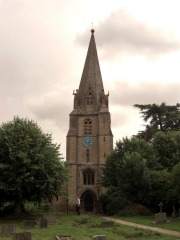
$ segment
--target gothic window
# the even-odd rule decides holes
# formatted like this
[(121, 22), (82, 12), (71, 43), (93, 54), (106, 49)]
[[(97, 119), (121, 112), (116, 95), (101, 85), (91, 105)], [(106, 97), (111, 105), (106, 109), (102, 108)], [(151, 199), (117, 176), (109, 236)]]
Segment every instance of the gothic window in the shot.
[(91, 135), (92, 133), (92, 120), (90, 119), (85, 119), (84, 122), (84, 135)]
[(84, 185), (94, 185), (94, 181), (95, 177), (94, 175), (94, 171), (90, 169), (86, 169), (85, 171), (84, 169), (83, 176), (83, 181)]

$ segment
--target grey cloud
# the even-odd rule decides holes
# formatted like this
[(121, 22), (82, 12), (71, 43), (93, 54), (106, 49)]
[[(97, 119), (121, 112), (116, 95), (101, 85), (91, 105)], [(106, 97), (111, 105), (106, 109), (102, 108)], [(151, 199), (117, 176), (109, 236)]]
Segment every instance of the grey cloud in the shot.
[(68, 99), (67, 94), (68, 96), (67, 92), (59, 91), (54, 94), (34, 98), (32, 101), (32, 98), (28, 104), (29, 109), (36, 118), (42, 121), (42, 120), (46, 121), (47, 120), (52, 122), (58, 127), (62, 130), (66, 130), (68, 125), (68, 118), (69, 114), (72, 109), (72, 105), (73, 99), (69, 97)]
[(180, 93), (179, 95), (180, 88), (180, 84), (166, 84), (166, 85), (158, 83), (144, 83), (137, 85), (131, 85), (124, 82), (116, 82), (116, 83), (113, 89), (111, 89), (112, 94), (111, 95), (111, 99), (112, 105), (127, 105), (141, 104), (158, 103), (165, 102), (168, 104), (174, 104), (180, 101)]
[[(121, 10), (119, 10), (111, 15), (97, 26), (96, 29), (97, 34), (96, 36), (98, 43), (103, 47), (103, 51), (110, 53), (107, 55), (115, 55), (119, 53), (136, 53), (141, 54), (156, 55), (167, 52), (175, 50), (179, 48), (180, 44), (177, 40), (175, 40), (170, 36), (166, 34), (161, 33), (157, 28), (157, 30), (150, 27), (144, 23), (138, 21)], [(87, 45), (87, 41), (89, 33), (85, 32), (85, 33), (77, 37), (77, 41), (82, 45)]]

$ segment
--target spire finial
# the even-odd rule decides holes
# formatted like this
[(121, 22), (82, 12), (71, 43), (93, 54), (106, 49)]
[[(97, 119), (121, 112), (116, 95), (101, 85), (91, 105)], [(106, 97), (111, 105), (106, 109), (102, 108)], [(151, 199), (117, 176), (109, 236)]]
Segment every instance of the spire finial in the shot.
[(92, 27), (91, 32), (93, 35), (95, 31)]
[(91, 33), (94, 34), (95, 30), (94, 31), (93, 21), (91, 24)]

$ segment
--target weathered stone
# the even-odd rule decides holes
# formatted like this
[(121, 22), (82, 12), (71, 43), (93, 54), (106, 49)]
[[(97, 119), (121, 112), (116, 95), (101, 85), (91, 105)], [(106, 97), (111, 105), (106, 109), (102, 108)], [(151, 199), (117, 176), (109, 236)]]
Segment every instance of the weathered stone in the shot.
[(48, 225), (51, 225), (56, 224), (56, 217), (54, 216), (49, 216), (47, 217)]
[(56, 235), (56, 240), (72, 240), (72, 237), (70, 236)]
[(113, 227), (114, 226), (114, 222), (113, 222), (109, 220), (103, 219), (103, 221), (101, 223), (101, 227)]
[(155, 223), (157, 224), (166, 223), (167, 221), (167, 216), (165, 212), (160, 212), (156, 214), (155, 215)]
[(48, 220), (46, 218), (42, 217), (40, 220), (40, 228), (47, 228), (48, 226)]
[(31, 228), (35, 227), (37, 223), (36, 220), (32, 219), (30, 220), (28, 220), (24, 221), (24, 227), (27, 228)]
[(94, 237), (93, 235), (93, 240), (106, 240), (106, 238), (107, 240), (106, 235), (95, 235)]
[(3, 236), (14, 234), (16, 231), (16, 226), (14, 224), (11, 224), (7, 225), (2, 225), (1, 228), (1, 235), (5, 235)]
[(81, 209), (87, 211), (98, 212), (100, 208), (98, 200), (98, 196), (103, 192), (103, 187), (101, 187), (101, 177), (103, 174), (103, 170), (107, 157), (113, 149), (113, 136), (111, 130), (111, 126), (110, 113), (108, 107), (108, 100), (109, 94), (105, 94), (101, 75), (94, 36), (94, 32), (92, 31), (89, 47), (80, 84), (79, 89), (73, 92), (74, 98), (74, 108), (70, 115), (70, 124), (67, 136), (67, 163), (69, 175), (71, 176), (68, 181), (67, 192), (68, 190), (68, 202), (69, 208), (75, 210), (75, 206), (77, 197), (81, 198)]
[(31, 240), (32, 238), (31, 232), (23, 232), (19, 233), (15, 233), (13, 238), (15, 239), (13, 240)]

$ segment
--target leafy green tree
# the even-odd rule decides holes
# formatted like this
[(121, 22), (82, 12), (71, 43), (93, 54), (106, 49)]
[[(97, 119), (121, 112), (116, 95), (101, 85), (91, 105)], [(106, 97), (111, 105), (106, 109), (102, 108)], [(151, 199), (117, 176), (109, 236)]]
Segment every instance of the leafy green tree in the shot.
[(171, 173), (166, 170), (167, 169), (164, 169), (160, 170), (151, 170), (150, 173), (150, 190), (146, 197), (146, 202), (144, 203), (152, 209), (156, 209), (156, 211), (159, 211), (158, 203), (162, 202), (166, 205), (168, 205), (169, 202), (171, 202), (172, 188), (172, 182)]
[(167, 105), (164, 103), (159, 104), (161, 105), (153, 104), (149, 104), (145, 105), (139, 104), (135, 104), (134, 106), (140, 109), (140, 112), (144, 121), (147, 123), (145, 131), (140, 132), (139, 135), (147, 140), (151, 139), (154, 133), (158, 131), (158, 130), (163, 131), (176, 130), (180, 130), (180, 104), (172, 105)]
[(166, 132), (157, 132), (154, 136), (152, 141), (152, 145), (156, 161), (159, 165), (161, 169), (166, 168), (170, 170), (171, 170), (173, 166), (180, 162), (180, 131), (170, 131)]
[(172, 182), (173, 196), (176, 202), (178, 202), (179, 206), (180, 204), (180, 163), (176, 164), (173, 168), (172, 173)]
[[(147, 163), (150, 163), (150, 153), (152, 153), (151, 149), (148, 143), (141, 139), (134, 138), (130, 139), (126, 138), (116, 144), (116, 148), (107, 160), (106, 165), (104, 171), (104, 177), (103, 181), (105, 186), (108, 190), (107, 192), (106, 201), (108, 198), (107, 210), (110, 209), (112, 214), (112, 211), (116, 211), (120, 210), (122, 206), (119, 203), (119, 209), (117, 206), (118, 199), (123, 199), (123, 203), (131, 202), (144, 203), (146, 194), (149, 190), (150, 184), (149, 171), (147, 167)], [(116, 208), (111, 209), (113, 208), (111, 207), (116, 206)]]
[(60, 193), (65, 180), (65, 169), (62, 161), (61, 160), (61, 155), (59, 151), (59, 145), (52, 143), (51, 135), (43, 133), (35, 122), (17, 117), (12, 121), (5, 123), (0, 126), (0, 185), (1, 207), (7, 205), (7, 203), (12, 204), (14, 208), (23, 210), (25, 202), (30, 201), (39, 203), (43, 200), (51, 201), (54, 197), (58, 197)]

